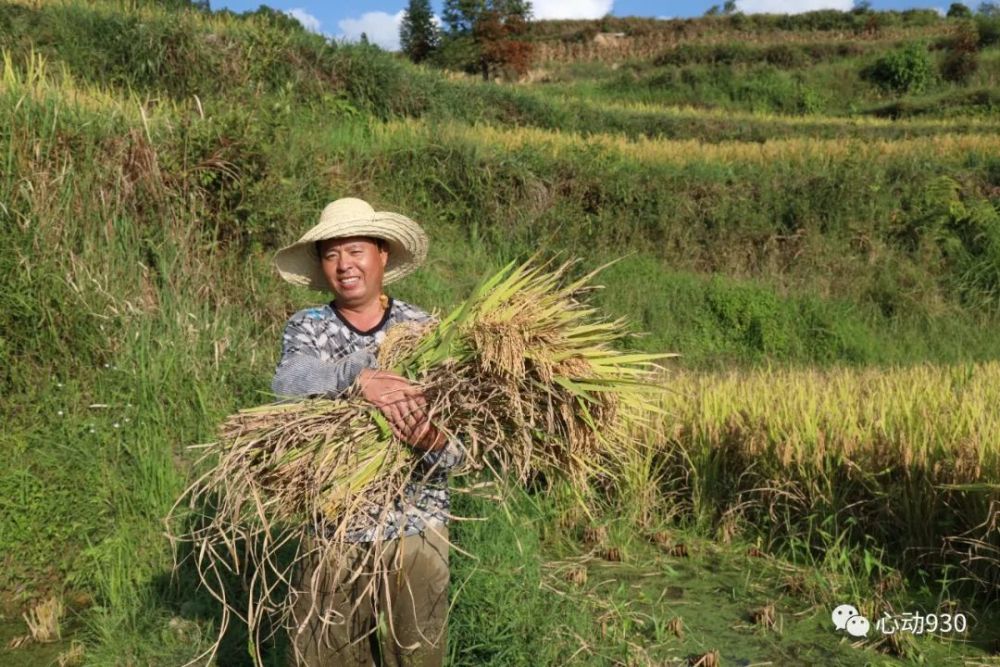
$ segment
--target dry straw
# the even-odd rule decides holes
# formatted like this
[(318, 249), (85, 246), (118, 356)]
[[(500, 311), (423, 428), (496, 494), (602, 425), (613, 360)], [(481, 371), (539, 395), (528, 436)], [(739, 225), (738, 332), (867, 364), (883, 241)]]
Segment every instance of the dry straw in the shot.
[(64, 607), (60, 598), (52, 596), (35, 606), (28, 612), (22, 615), (29, 628), (31, 638), (35, 641), (41, 643), (53, 642), (61, 639), (60, 622), (64, 614)]
[[(613, 479), (614, 471), (638, 444), (633, 434), (655, 408), (652, 380), (656, 360), (670, 355), (619, 352), (613, 344), (626, 335), (623, 320), (606, 320), (581, 301), (596, 271), (569, 281), (570, 262), (557, 267), (532, 261), (517, 267), (512, 263), (480, 285), (466, 302), (433, 326), (422, 328), (393, 327), (380, 348), (380, 367), (394, 370), (423, 385), (432, 422), (465, 450), (463, 472), (480, 471), (504, 483), (522, 483), (538, 475), (546, 480), (565, 479), (582, 495), (595, 475)], [(280, 618), (273, 627), (288, 627), (297, 590), (285, 593), (298, 562), (329, 556), (358, 529), (385, 522), (406, 506), (405, 487), (411, 476), (427, 474), (411, 449), (395, 440), (385, 419), (354, 391), (340, 398), (255, 407), (230, 417), (223, 426), (220, 441), (207, 446), (208, 471), (187, 490), (172, 512), (172, 526), (183, 517), (188, 523), (173, 534), (177, 544), (187, 543), (202, 581), (224, 606), (223, 632), (233, 613), (250, 626), (254, 647), (260, 647), (265, 618)], [(386, 546), (378, 535), (362, 562), (378, 564), (363, 598), (380, 600), (377, 590), (388, 575), (381, 563)], [(246, 577), (249, 603), (242, 607), (227, 598), (224, 582), (230, 573)], [(353, 578), (361, 574), (344, 565), (334, 576)]]

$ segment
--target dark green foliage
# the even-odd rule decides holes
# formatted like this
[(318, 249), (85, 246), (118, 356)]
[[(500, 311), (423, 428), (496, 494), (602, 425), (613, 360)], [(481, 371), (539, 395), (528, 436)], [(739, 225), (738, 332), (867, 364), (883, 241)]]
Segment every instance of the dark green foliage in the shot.
[(1000, 44), (1000, 14), (988, 15), (979, 14), (976, 18), (976, 25), (980, 38), (980, 46), (984, 48), (995, 46)]
[(487, 0), (445, 0), (442, 11), (442, 20), (449, 34), (455, 36), (465, 34), (470, 34), (478, 17), (487, 7)]
[(1000, 17), (1000, 4), (993, 2), (981, 2), (977, 8), (977, 14), (989, 18), (996, 18)]
[(437, 64), (473, 73), (480, 73), (485, 81), (490, 79), (496, 70), (511, 69), (515, 75), (524, 74), (530, 64), (531, 46), (524, 38), (532, 10), (529, 0), (446, 0), (441, 17), (448, 30), (442, 37), (440, 57), (436, 59)]
[(933, 66), (925, 44), (913, 42), (880, 58), (862, 72), (862, 76), (887, 91), (899, 94), (921, 92), (930, 82), (933, 76)]
[(961, 185), (949, 177), (942, 177), (927, 184), (921, 208), (923, 214), (914, 218), (904, 230), (910, 243), (921, 246), (925, 256), (930, 252), (932, 261), (949, 267), (950, 280), (967, 304), (973, 308), (1000, 313), (1000, 212), (988, 201), (963, 195)]
[(941, 62), (940, 69), (942, 78), (948, 81), (962, 83), (968, 80), (978, 68), (979, 64), (980, 35), (975, 26), (969, 22), (964, 22), (957, 27), (948, 43), (944, 58)]
[(477, 45), (471, 35), (459, 34), (453, 34), (446, 36), (442, 36), (439, 46), (432, 55), (431, 62), (435, 65), (442, 68), (475, 73), (478, 51)]
[(833, 60), (855, 56), (865, 52), (865, 46), (852, 42), (818, 42), (806, 44), (785, 43), (764, 45), (734, 41), (716, 45), (712, 44), (681, 44), (663, 53), (654, 60), (654, 64), (660, 66), (698, 64), (727, 65), (767, 63), (784, 69), (795, 68)]
[(947, 11), (946, 16), (949, 18), (971, 18), (973, 15), (972, 11), (969, 7), (962, 3), (951, 3)]
[(401, 50), (414, 62), (420, 62), (428, 58), (437, 46), (439, 41), (439, 34), (434, 22), (429, 0), (410, 0), (404, 14), (400, 28), (400, 38)]
[[(678, 18), (666, 20), (633, 16), (610, 16), (594, 20), (565, 19), (533, 22), (529, 32), (534, 39), (558, 39), (564, 41), (583, 41), (597, 32), (622, 32), (631, 36), (645, 36), (659, 33), (676, 36), (703, 34), (707, 31), (734, 29), (762, 34), (772, 33), (779, 30), (796, 31), (817, 31), (822, 30), (863, 31), (871, 15), (876, 15), (882, 28), (927, 26), (941, 23), (945, 21), (936, 11), (929, 10), (893, 10), (861, 13), (823, 10), (790, 14), (768, 14), (764, 13), (744, 14), (737, 12), (727, 16), (713, 16), (710, 23), (698, 18)], [(721, 7), (716, 5), (717, 12), (721, 12)]]

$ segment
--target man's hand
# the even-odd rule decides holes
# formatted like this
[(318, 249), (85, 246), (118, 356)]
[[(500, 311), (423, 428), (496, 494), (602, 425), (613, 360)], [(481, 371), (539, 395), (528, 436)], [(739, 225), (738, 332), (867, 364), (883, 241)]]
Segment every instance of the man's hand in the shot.
[(430, 424), (426, 411), (427, 402), (420, 388), (401, 376), (391, 372), (363, 369), (357, 378), (357, 382), (365, 399), (380, 409), (387, 419), (395, 435), (401, 440), (415, 447), (428, 450), (437, 450), (445, 446), (446, 440), (443, 434)]

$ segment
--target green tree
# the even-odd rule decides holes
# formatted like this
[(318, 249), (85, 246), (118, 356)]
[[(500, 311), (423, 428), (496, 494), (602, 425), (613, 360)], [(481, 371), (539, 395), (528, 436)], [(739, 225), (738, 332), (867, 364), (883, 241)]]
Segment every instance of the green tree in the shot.
[(951, 3), (947, 12), (947, 18), (968, 18), (972, 17), (972, 10), (964, 4), (960, 3)]
[(728, 15), (734, 14), (737, 10), (737, 5), (736, 0), (726, 0), (723, 5), (723, 14)]
[(414, 62), (420, 62), (424, 60), (437, 48), (439, 37), (438, 30), (434, 22), (429, 0), (410, 0), (407, 8), (404, 13), (400, 28), (400, 41), (402, 51)]
[(991, 18), (1000, 18), (1000, 4), (993, 2), (983, 2), (978, 5), (977, 12), (979, 15)]
[(526, 40), (527, 24), (531, 17), (531, 3), (527, 0), (446, 0), (441, 15), (447, 31), (442, 42), (443, 65), (481, 72), (485, 80), (500, 71), (508, 75), (524, 73), (530, 64), (532, 50), (531, 43)]
[(479, 47), (479, 66), (484, 80), (488, 80), (496, 73), (502, 73), (505, 78), (515, 78), (525, 74), (530, 66), (532, 51), (532, 44), (523, 38), (527, 31), (527, 23), (526, 16), (530, 10), (524, 8), (525, 3), (510, 3), (505, 9), (502, 3), (495, 3), (493, 8), (487, 10), (476, 23), (473, 32), (474, 39)]
[(475, 23), (487, 8), (487, 0), (445, 0), (442, 12), (442, 19), (448, 31), (449, 35), (453, 37), (471, 34)]

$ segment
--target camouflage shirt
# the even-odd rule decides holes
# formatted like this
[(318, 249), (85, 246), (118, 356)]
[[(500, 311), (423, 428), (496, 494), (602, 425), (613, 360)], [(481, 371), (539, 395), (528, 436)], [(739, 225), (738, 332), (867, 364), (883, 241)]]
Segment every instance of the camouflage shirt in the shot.
[[(396, 324), (409, 321), (423, 323), (433, 320), (428, 313), (407, 303), (392, 298), (380, 323), (368, 331), (361, 331), (346, 320), (331, 303), (323, 306), (300, 310), (290, 317), (284, 331), (281, 357), (272, 382), (272, 391), (280, 397), (337, 397), (347, 390), (364, 368), (377, 368), (377, 350), (389, 328)], [(446, 447), (436, 451), (414, 450), (421, 456), (401, 499), (387, 518), (382, 516), (381, 508), (374, 508), (367, 520), (363, 520), (348, 533), (347, 540), (354, 542), (370, 542), (377, 538), (392, 539), (422, 533), (426, 528), (447, 524), (449, 516), (448, 470), (461, 463), (463, 451), (458, 441), (452, 438)]]

